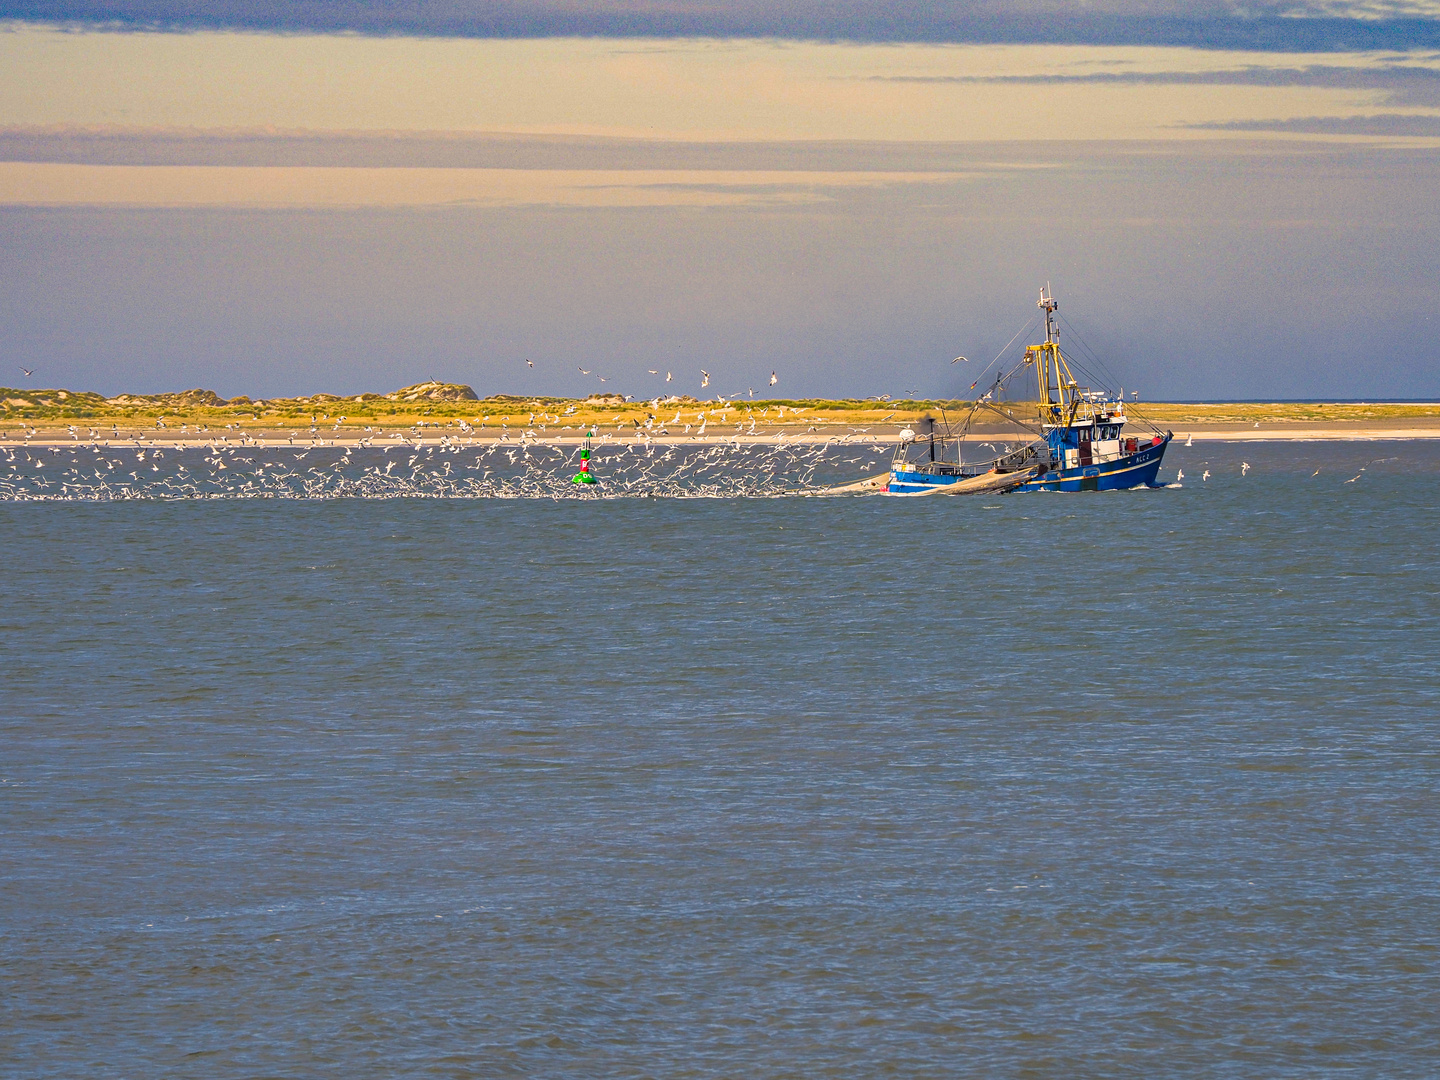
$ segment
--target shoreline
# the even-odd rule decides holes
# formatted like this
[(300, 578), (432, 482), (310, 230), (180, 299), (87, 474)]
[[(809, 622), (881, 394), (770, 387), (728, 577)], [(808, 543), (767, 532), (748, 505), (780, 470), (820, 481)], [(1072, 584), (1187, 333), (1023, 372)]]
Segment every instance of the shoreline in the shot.
[(1337, 428), (1311, 428), (1288, 431), (1261, 430), (1249, 431), (1222, 431), (1199, 429), (1175, 432), (1175, 440), (1192, 438), (1204, 442), (1312, 442), (1335, 441), (1343, 442), (1390, 441), (1408, 441), (1440, 439), (1440, 427), (1428, 428), (1413, 427), (1389, 429), (1377, 428), (1347, 429)]
[[(302, 450), (325, 447), (371, 449), (506, 445), (515, 448), (580, 445), (587, 436), (573, 431), (558, 434), (475, 430), (468, 434), (367, 433), (347, 428), (298, 437), (262, 429), (252, 434), (241, 429), (203, 433), (140, 429), (112, 433), (108, 438), (92, 437), (88, 428), (84, 436), (46, 426), (26, 432), (0, 431), (0, 448), (55, 447), (133, 448), (139, 446), (156, 446), (174, 449), (210, 449), (271, 448)], [(1412, 420), (1363, 424), (1340, 422), (1295, 426), (1288, 424), (1221, 424), (1174, 428), (1174, 442), (1348, 442), (1440, 440), (1440, 421)], [(608, 446), (766, 446), (788, 445), (892, 446), (900, 441), (900, 427), (882, 431), (841, 426), (812, 427), (803, 430), (777, 426), (750, 431), (638, 436), (633, 429), (607, 431), (597, 427), (592, 443), (598, 450)], [(1003, 430), (977, 432), (979, 438), (1005, 439)]]

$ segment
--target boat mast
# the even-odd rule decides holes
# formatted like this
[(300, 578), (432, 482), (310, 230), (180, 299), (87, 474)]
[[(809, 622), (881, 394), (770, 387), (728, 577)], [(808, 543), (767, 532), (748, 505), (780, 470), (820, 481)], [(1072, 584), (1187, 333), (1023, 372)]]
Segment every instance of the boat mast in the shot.
[(1065, 417), (1073, 393), (1077, 385), (1063, 359), (1059, 346), (1059, 333), (1054, 314), (1058, 307), (1058, 300), (1051, 296), (1048, 283), (1041, 291), (1037, 306), (1045, 311), (1046, 336), (1044, 344), (1027, 346), (1025, 362), (1036, 366), (1039, 395), (1039, 409), (1042, 422), (1060, 425), (1066, 423)]

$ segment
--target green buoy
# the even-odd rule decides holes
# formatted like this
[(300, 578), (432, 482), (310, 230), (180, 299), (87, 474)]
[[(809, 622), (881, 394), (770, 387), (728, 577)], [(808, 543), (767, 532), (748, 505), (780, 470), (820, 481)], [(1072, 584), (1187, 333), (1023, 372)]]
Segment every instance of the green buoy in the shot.
[(576, 484), (596, 484), (597, 480), (590, 472), (591, 445), (590, 440), (593, 436), (593, 431), (587, 433), (581, 452), (581, 461), (580, 472), (573, 477), (572, 482)]

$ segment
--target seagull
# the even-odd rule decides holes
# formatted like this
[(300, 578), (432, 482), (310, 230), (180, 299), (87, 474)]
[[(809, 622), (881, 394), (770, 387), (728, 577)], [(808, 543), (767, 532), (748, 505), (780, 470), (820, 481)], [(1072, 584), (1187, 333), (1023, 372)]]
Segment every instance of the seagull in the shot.
[(950, 362), (953, 364), (959, 362), (968, 362), (968, 357), (960, 356), (955, 358)]
[(1248, 462), (1241, 462), (1242, 476), (1247, 474), (1251, 467)]
[(659, 374), (657, 370), (647, 369), (648, 374), (657, 375)]
[(773, 370), (769, 381), (769, 385), (773, 386), (778, 383), (778, 376)]
[(585, 375), (589, 375), (592, 371), (582, 368), (584, 367), (579, 367), (580, 372)]
[(1203, 472), (1202, 477), (1202, 481), (1208, 481), (1210, 474), (1208, 469)]
[(1187, 447), (1193, 446), (1193, 434), (1187, 437), (1187, 441), (1184, 445)]
[(33, 375), (33, 369), (26, 369), (22, 367), (20, 369), (27, 378)]
[(529, 368), (533, 368), (534, 366), (533, 362), (527, 358), (525, 362)]
[(709, 373), (702, 369), (701, 368), (702, 379), (701, 388), (708, 387), (710, 378)]
[(1177, 483), (1183, 481), (1184, 477), (1183, 469), (1177, 470), (1176, 481)]

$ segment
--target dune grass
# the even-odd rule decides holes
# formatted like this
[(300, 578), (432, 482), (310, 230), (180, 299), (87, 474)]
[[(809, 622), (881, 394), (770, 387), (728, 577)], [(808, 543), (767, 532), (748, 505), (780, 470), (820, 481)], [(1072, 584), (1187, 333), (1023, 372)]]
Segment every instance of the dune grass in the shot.
[[(173, 394), (103, 396), (89, 391), (0, 389), (0, 430), (32, 429), (49, 433), (75, 428), (78, 438), (148, 429), (167, 433), (236, 430), (311, 437), (322, 433), (441, 429), (577, 431), (584, 428), (631, 429), (640, 426), (718, 430), (722, 425), (751, 424), (762, 430), (910, 425), (928, 415), (956, 422), (971, 408), (968, 401), (824, 399), (706, 400), (676, 397), (627, 402), (616, 396), (582, 399), (496, 395), (480, 398), (468, 387), (431, 383), (385, 395), (367, 394), (344, 397), (329, 394), (277, 399), (224, 398), (203, 389)], [(1242, 424), (1320, 424), (1440, 420), (1440, 403), (1193, 403), (1143, 402), (1130, 407), (1132, 413), (1163, 427)], [(1027, 420), (1035, 416), (1033, 403), (1005, 402), (1006, 410)]]

